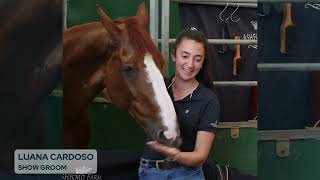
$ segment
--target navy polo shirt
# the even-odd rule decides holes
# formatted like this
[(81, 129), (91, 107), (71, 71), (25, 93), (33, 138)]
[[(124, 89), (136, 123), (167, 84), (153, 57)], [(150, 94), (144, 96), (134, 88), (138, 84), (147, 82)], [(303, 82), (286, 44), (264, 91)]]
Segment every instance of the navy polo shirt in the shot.
[[(216, 95), (202, 84), (199, 83), (198, 87), (190, 94), (183, 99), (174, 102), (174, 106), (176, 111), (181, 133), (182, 140), (182, 144), (179, 149), (184, 152), (190, 152), (194, 150), (197, 135), (197, 131), (206, 131), (211, 132), (215, 134), (218, 123), (220, 111), (220, 107), (218, 99)], [(152, 159), (156, 160), (161, 159), (166, 159), (161, 154), (151, 149), (147, 146), (145, 146), (144, 151), (142, 157), (148, 159)], [(170, 97), (174, 100), (173, 95), (171, 84), (167, 86)]]

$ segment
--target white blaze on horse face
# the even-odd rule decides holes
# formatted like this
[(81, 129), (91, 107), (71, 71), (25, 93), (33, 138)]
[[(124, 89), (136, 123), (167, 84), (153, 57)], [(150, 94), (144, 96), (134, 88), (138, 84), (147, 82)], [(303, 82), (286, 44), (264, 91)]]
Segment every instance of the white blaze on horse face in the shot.
[(146, 71), (147, 77), (152, 85), (153, 90), (155, 95), (155, 100), (158, 104), (160, 109), (160, 115), (162, 122), (163, 126), (167, 127), (168, 129), (164, 132), (164, 136), (168, 139), (176, 139), (178, 135), (177, 130), (177, 119), (175, 110), (171, 99), (167, 91), (166, 85), (165, 85), (163, 77), (160, 71), (154, 62), (151, 55), (150, 54), (146, 54), (144, 59), (144, 63), (146, 66)]

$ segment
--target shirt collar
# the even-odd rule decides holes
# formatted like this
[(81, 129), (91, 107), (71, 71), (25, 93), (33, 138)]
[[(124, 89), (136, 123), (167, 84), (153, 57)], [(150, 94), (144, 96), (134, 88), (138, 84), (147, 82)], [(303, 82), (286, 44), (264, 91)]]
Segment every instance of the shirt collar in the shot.
[[(187, 96), (184, 99), (180, 100), (177, 101), (184, 101), (199, 100), (203, 98), (203, 96), (201, 92), (203, 90), (203, 86), (199, 81), (198, 87)], [(172, 86), (172, 80), (169, 85), (168, 84), (167, 89), (171, 98), (174, 99), (173, 95)]]

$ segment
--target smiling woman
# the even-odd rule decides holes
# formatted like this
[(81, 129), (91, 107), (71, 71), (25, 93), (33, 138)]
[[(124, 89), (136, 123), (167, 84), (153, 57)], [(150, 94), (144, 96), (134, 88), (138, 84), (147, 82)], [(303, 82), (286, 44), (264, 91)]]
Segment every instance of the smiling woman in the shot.
[(167, 88), (170, 96), (174, 102), (175, 109), (177, 113), (178, 120), (183, 141), (181, 147), (177, 148), (166, 146), (156, 141), (153, 141), (151, 137), (147, 137), (147, 142), (140, 162), (139, 173), (140, 180), (159, 179), (187, 179), (202, 180), (204, 177), (201, 167), (208, 157), (215, 134), (219, 117), (220, 106), (217, 98), (213, 92), (212, 76), (210, 61), (206, 59), (207, 40), (203, 33), (192, 27), (181, 32), (176, 41), (173, 52), (172, 58), (175, 63), (175, 67), (176, 73), (168, 84)]

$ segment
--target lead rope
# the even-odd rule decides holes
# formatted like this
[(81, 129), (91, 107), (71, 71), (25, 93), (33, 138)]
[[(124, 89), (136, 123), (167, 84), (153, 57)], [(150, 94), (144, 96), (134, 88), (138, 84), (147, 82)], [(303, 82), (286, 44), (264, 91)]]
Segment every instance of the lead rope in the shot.
[(225, 165), (226, 171), (226, 180), (228, 180), (228, 175), (229, 177), (228, 173), (229, 175), (228, 171), (230, 171), (228, 169), (229, 165), (227, 165), (226, 167)]
[(218, 169), (220, 175), (220, 179), (223, 180), (224, 180), (220, 166), (217, 164), (216, 165), (216, 166)]

